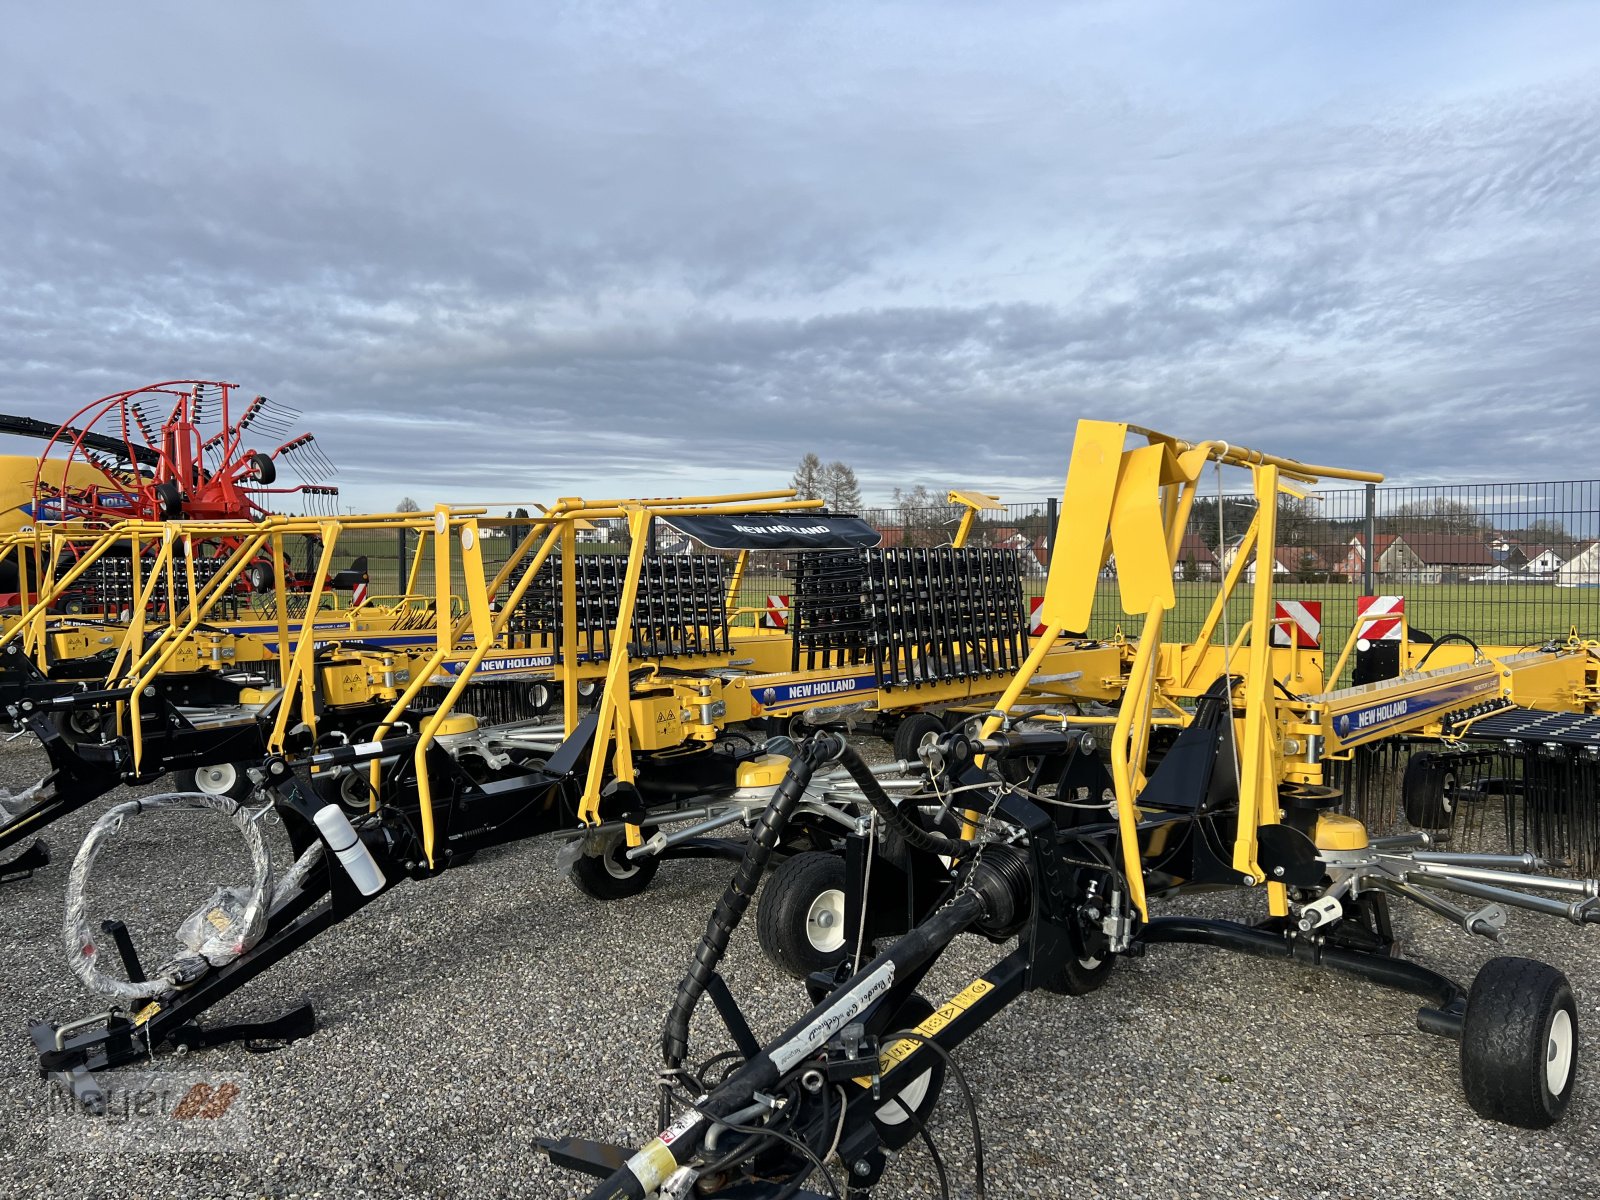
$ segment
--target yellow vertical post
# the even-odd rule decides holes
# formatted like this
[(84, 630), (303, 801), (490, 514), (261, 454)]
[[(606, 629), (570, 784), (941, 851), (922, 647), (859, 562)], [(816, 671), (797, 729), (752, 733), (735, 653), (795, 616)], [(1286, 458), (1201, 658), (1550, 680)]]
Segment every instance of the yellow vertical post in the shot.
[(315, 730), (315, 675), (313, 669), (315, 650), (314, 622), (308, 616), (317, 610), (333, 558), (335, 538), (327, 535), (323, 541), (323, 549), (307, 596), (306, 609), (307, 619), (303, 619), (292, 657), (284, 674), (284, 688), (269, 741), (269, 750), (281, 753), (298, 690), (301, 720)]
[[(599, 799), (611, 744), (615, 739), (616, 747), (613, 765), (617, 779), (631, 783), (634, 777), (630, 731), (631, 690), (629, 684), (630, 658), (629, 643), (651, 519), (650, 511), (642, 506), (630, 506), (628, 513), (630, 548), (607, 671), (599, 701), (598, 722), (584, 791), (579, 808), (580, 819), (587, 824), (600, 824)], [(636, 827), (628, 826), (629, 845), (639, 845), (640, 835)]]
[[(170, 525), (163, 528), (161, 549), (150, 568), (149, 579), (144, 589), (136, 598), (125, 646), (136, 647), (142, 645), (146, 611), (151, 602), (155, 588), (164, 575), (168, 582), (168, 595), (170, 600), (172, 575), (170, 567), (175, 529)], [(136, 686), (129, 700), (129, 735), (132, 745), (134, 772), (138, 772), (142, 764), (141, 700), (142, 688)]]
[(451, 576), (450, 511), (447, 505), (435, 505), (433, 546), (434, 554), (434, 597), (436, 634), (439, 645), (454, 649), (455, 631), (451, 615), (452, 582)]
[(574, 523), (569, 520), (561, 524), (561, 560), (560, 579), (562, 614), (560, 644), (555, 649), (559, 656), (559, 677), (561, 681), (563, 726), (563, 736), (570, 736), (578, 724), (579, 650), (577, 618), (576, 575), (576, 531)]
[(407, 574), (404, 590), (404, 595), (409, 597), (415, 593), (421, 572), (424, 550), (427, 543), (427, 538), (419, 535), (417, 542)]
[[(194, 543), (192, 535), (186, 533), (184, 538), (185, 556), (185, 580), (187, 588), (187, 602), (183, 614), (186, 618), (191, 611), (196, 611), (198, 607), (194, 561)], [(176, 624), (179, 615), (174, 605), (173, 619)]]
[[(1244, 683), (1244, 734), (1241, 767), (1238, 827), (1233, 858), (1234, 869), (1259, 881), (1266, 880), (1258, 861), (1258, 828), (1281, 820), (1277, 794), (1276, 731), (1271, 646), (1273, 610), (1273, 573), (1276, 562), (1276, 511), (1279, 475), (1277, 466), (1269, 464), (1254, 467), (1255, 494), (1258, 503), (1255, 578), (1252, 594), (1251, 635), (1247, 677)], [(1286, 895), (1280, 884), (1269, 889), (1269, 903), (1275, 916), (1287, 913)]]
[[(725, 610), (731, 614), (736, 612), (739, 606), (738, 599), (742, 586), (749, 554), (749, 550), (740, 550), (736, 557), (734, 570), (727, 591), (725, 602)], [(756, 613), (754, 623), (757, 628), (761, 628), (761, 615)]]
[(977, 510), (969, 505), (965, 508), (952, 541), (952, 545), (955, 549), (964, 547), (974, 525), (977, 515)]
[(1151, 716), (1151, 691), (1165, 610), (1157, 605), (1148, 612), (1128, 678), (1128, 691), (1113, 728), (1111, 744), (1112, 771), (1121, 848), (1130, 901), (1144, 919), (1149, 920), (1137, 828), (1137, 797), (1143, 783), (1143, 741), (1135, 730), (1147, 732)]
[(430, 867), (434, 865), (435, 828), (431, 800), (431, 780), (427, 769), (426, 754), (441, 724), (447, 719), (487, 653), (496, 640), (492, 617), (489, 611), (478, 525), (475, 519), (468, 519), (462, 525), (460, 532), (462, 551), (463, 586), (468, 595), (468, 612), (474, 649), (437, 709), (423, 721), (414, 755), (418, 792), (418, 806), (424, 853)]
[(284, 547), (284, 534), (279, 530), (272, 533), (271, 544), (273, 588), (279, 646), (280, 683), (287, 684), (287, 673), (294, 649), (289, 630), (290, 617), (288, 600), (290, 593), (286, 581), (287, 559)]

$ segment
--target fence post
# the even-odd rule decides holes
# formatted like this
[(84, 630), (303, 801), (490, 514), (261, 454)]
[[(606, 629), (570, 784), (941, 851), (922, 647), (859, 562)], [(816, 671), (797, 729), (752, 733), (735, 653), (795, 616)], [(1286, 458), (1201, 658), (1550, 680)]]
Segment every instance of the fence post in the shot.
[(398, 552), (396, 563), (394, 594), (402, 594), (407, 580), (407, 566), (408, 562), (407, 539), (408, 530), (402, 526), (397, 532), (398, 544)]
[(1045, 565), (1048, 570), (1053, 560), (1055, 534), (1059, 515), (1059, 499), (1052, 495), (1047, 501), (1047, 527), (1045, 535), (1046, 555)]
[(1366, 497), (1365, 506), (1365, 548), (1363, 578), (1364, 595), (1376, 595), (1376, 584), (1375, 580), (1377, 555), (1375, 543), (1376, 519), (1376, 483), (1366, 483), (1365, 488)]

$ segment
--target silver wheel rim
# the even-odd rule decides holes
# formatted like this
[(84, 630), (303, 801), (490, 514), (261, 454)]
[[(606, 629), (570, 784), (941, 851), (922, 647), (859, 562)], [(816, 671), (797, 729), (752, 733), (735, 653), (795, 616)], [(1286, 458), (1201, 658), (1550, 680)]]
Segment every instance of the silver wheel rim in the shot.
[(350, 769), (339, 780), (339, 793), (341, 804), (346, 808), (351, 810), (368, 811), (371, 806), (371, 794), (370, 779), (365, 767)]
[(1452, 815), (1454, 807), (1453, 793), (1456, 787), (1456, 778), (1453, 772), (1447, 772), (1442, 780), (1441, 797), (1442, 812)]
[(922, 1073), (905, 1088), (875, 1112), (875, 1116), (882, 1124), (891, 1126), (903, 1123), (916, 1111), (926, 1097), (931, 1086), (932, 1068)]
[(599, 857), (608, 875), (617, 880), (625, 880), (635, 875), (639, 869), (637, 864), (619, 855), (621, 844), (620, 840), (610, 844)]
[(823, 891), (812, 901), (806, 913), (805, 930), (808, 942), (816, 950), (823, 953), (832, 953), (842, 948), (845, 940), (844, 919), (844, 894), (842, 889), (833, 888)]
[(1548, 1090), (1554, 1096), (1560, 1096), (1565, 1089), (1571, 1073), (1575, 1041), (1573, 1023), (1570, 1014), (1564, 1009), (1559, 1009), (1556, 1014), (1551, 1026), (1547, 1042), (1547, 1058), (1545, 1066), (1545, 1079)]
[(195, 773), (197, 790), (210, 795), (226, 795), (238, 782), (238, 770), (233, 764), (216, 764), (198, 768)]

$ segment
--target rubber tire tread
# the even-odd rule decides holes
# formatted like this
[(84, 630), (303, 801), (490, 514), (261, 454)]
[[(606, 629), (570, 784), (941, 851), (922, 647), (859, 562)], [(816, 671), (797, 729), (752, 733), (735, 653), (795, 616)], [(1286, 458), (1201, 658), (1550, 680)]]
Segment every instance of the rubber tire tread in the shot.
[[(599, 856), (582, 855), (573, 863), (571, 876), (576, 887), (590, 898), (601, 901), (609, 901), (631, 897), (642, 893), (650, 884), (660, 864), (659, 856), (648, 856), (633, 863), (636, 871), (622, 879), (612, 875)], [(625, 854), (625, 842), (620, 840), (607, 853), (613, 856)]]
[(795, 978), (804, 979), (814, 971), (832, 969), (845, 957), (849, 944), (848, 936), (839, 951), (823, 952), (814, 947), (806, 935), (805, 918), (814, 900), (825, 891), (832, 889), (845, 890), (846, 882), (844, 861), (838, 856), (828, 852), (810, 851), (792, 856), (771, 872), (759, 899), (757, 918), (758, 939), (764, 953), (777, 967)]
[(1449, 769), (1439, 755), (1429, 752), (1414, 754), (1407, 763), (1402, 779), (1402, 799), (1405, 818), (1414, 828), (1434, 830), (1450, 828), (1453, 814), (1445, 808), (1444, 779)]
[[(1462, 1080), (1468, 1102), (1481, 1117), (1524, 1128), (1543, 1129), (1558, 1121), (1569, 1104), (1578, 1071), (1579, 1043), (1576, 1008), (1569, 981), (1559, 969), (1537, 960), (1518, 957), (1496, 957), (1483, 966), (1470, 988), (1460, 1048)], [(1544, 1078), (1549, 1029), (1557, 1011), (1565, 1007), (1573, 1023), (1573, 1059), (1563, 1094), (1551, 1096)]]
[(893, 748), (896, 758), (911, 763), (919, 762), (917, 753), (918, 745), (929, 733), (940, 734), (946, 732), (944, 720), (932, 713), (918, 712), (905, 717), (896, 728), (893, 741)]

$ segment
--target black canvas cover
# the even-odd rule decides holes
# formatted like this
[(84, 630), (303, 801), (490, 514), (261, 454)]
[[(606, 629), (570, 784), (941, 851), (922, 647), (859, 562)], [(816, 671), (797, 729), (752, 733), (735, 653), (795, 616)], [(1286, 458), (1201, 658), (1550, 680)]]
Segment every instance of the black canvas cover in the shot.
[(671, 515), (658, 518), (673, 528), (709, 548), (723, 550), (780, 550), (843, 549), (877, 546), (882, 535), (859, 517), (803, 511), (773, 513)]

